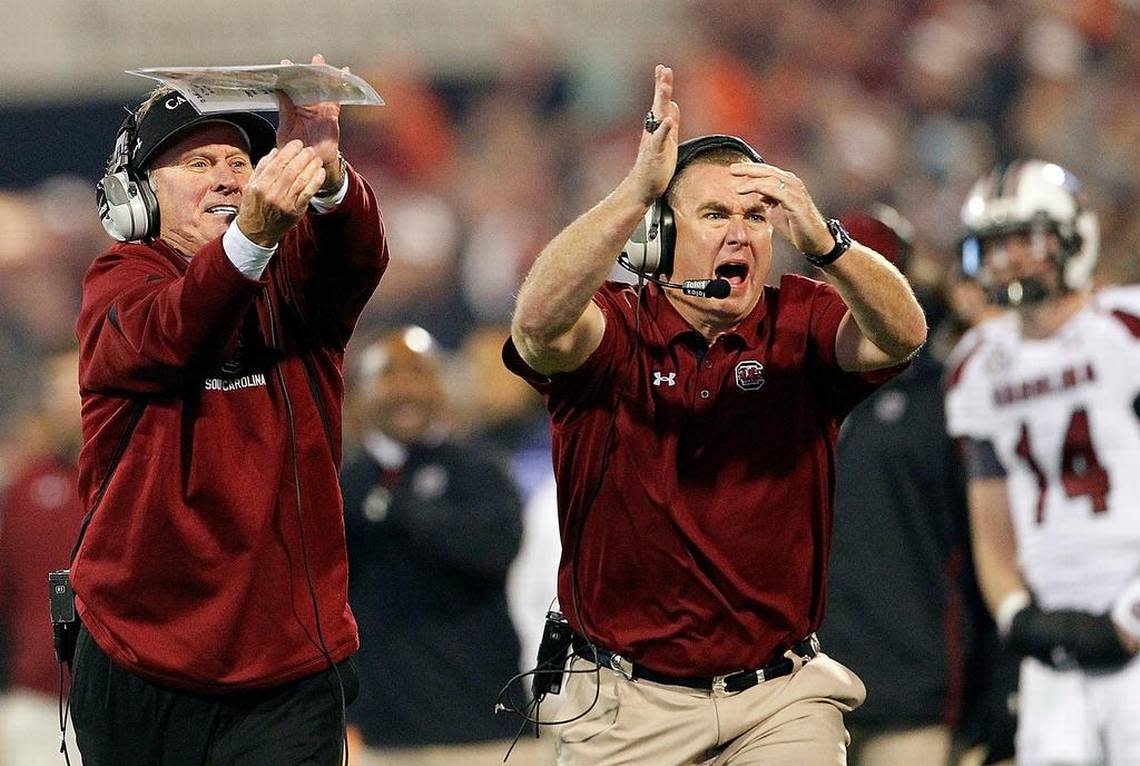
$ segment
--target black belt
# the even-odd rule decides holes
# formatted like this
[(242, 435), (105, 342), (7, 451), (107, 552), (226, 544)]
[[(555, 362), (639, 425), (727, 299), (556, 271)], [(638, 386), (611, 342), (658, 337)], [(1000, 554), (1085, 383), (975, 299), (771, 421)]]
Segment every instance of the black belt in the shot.
[[(765, 681), (791, 674), (796, 668), (796, 664), (791, 658), (784, 656), (769, 664), (754, 670), (741, 671), (710, 677), (678, 677), (658, 672), (632, 662), (618, 654), (604, 648), (590, 644), (582, 637), (575, 635), (572, 644), (576, 655), (602, 666), (608, 667), (632, 680), (643, 679), (657, 683), (710, 691), (733, 693), (742, 691)], [(821, 653), (818, 637), (813, 633), (789, 649), (806, 663)], [(632, 669), (628, 672), (623, 666), (623, 662)]]

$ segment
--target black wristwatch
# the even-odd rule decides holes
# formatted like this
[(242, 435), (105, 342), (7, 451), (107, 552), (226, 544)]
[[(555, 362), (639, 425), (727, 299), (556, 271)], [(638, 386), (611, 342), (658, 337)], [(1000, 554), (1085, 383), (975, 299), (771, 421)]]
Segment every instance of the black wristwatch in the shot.
[(805, 259), (814, 266), (821, 268), (834, 262), (848, 250), (852, 242), (850, 235), (839, 220), (835, 218), (827, 218), (825, 222), (835, 241), (835, 245), (830, 252), (819, 254), (804, 254)]

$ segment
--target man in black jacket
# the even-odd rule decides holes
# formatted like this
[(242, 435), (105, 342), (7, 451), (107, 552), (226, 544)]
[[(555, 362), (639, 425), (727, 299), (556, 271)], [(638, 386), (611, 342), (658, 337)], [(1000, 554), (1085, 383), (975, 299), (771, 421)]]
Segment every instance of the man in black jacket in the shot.
[(357, 659), (363, 690), (350, 715), (360, 747), (352, 761), (362, 764), (499, 764), (518, 723), (513, 718), (491, 715), (497, 691), (519, 666), (519, 644), (506, 607), (505, 578), (521, 539), (521, 501), (505, 468), (482, 452), (447, 439), (446, 402), (439, 359), (431, 336), (421, 328), (409, 327), (385, 335), (363, 351), (357, 383), (363, 429), (361, 455), (347, 463), (342, 473), (350, 567), (350, 599), (360, 627), (362, 647)]
[[(976, 635), (987, 621), (972, 579), (964, 477), (945, 427), (942, 399), (943, 364), (936, 344), (927, 344), (902, 374), (887, 383), (850, 412), (839, 438), (835, 522), (830, 563), (829, 602), (820, 637), (834, 655), (858, 673), (868, 687), (867, 701), (847, 718), (851, 739), (850, 766), (944, 766), (952, 758), (953, 732), (971, 707), (963, 699), (981, 692), (967, 683), (966, 667), (976, 660)], [(910, 271), (912, 227), (891, 208), (877, 206), (867, 212), (851, 213), (841, 219), (853, 236), (883, 254), (905, 273)], [(931, 328), (937, 327), (943, 311), (931, 291), (918, 290)]]

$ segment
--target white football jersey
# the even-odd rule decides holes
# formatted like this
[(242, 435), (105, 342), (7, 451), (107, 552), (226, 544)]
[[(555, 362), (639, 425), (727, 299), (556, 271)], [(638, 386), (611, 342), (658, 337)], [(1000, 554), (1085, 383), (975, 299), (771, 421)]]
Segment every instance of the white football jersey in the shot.
[(1140, 286), (1102, 289), (1050, 339), (1023, 339), (1016, 311), (985, 322), (966, 335), (954, 352), (949, 369), (946, 415), (950, 435), (990, 441), (1005, 472), (1021, 571), (1042, 609), (1078, 608), (1100, 613), (1108, 610), (1127, 582), (1140, 573)]

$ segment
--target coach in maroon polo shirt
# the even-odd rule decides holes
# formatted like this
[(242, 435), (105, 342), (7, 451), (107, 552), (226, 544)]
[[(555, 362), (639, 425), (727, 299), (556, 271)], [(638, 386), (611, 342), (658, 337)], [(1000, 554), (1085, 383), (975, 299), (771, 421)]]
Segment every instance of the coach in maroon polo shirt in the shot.
[[(576, 668), (602, 666), (599, 673), (571, 674), (556, 717), (574, 720), (557, 728), (558, 764), (754, 764), (800, 766), (846, 763), (842, 713), (861, 703), (865, 690), (855, 674), (820, 653), (812, 633), (822, 621), (831, 519), (836, 435), (843, 416), (921, 346), (926, 336), (925, 318), (904, 277), (879, 254), (855, 242), (844, 251), (844, 237), (818, 211), (800, 178), (762, 161), (738, 138), (681, 147), (684, 164), (678, 168), (679, 107), (672, 99), (673, 71), (658, 65), (653, 104), (632, 170), (611, 194), (559, 234), (541, 253), (520, 291), (505, 360), (545, 395), (551, 416), (563, 552), (559, 575), (559, 603), (578, 635)], [(676, 228), (672, 281), (722, 278), (732, 288), (723, 300), (605, 281), (614, 259), (649, 206), (662, 194), (672, 209)], [(778, 288), (766, 286), (774, 230), (821, 267), (823, 282), (787, 275)]]

